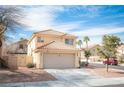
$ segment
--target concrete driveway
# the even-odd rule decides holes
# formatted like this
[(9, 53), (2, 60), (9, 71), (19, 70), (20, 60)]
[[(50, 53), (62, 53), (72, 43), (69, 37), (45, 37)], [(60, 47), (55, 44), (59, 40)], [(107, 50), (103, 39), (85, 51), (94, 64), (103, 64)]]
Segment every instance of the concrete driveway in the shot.
[(46, 69), (47, 72), (54, 76), (57, 80), (62, 81), (67, 81), (65, 82), (70, 81), (71, 82), (79, 80), (84, 80), (82, 81), (87, 80), (99, 78), (103, 78), (99, 76), (94, 76), (89, 73), (84, 69), (63, 69), (65, 70), (57, 69)]
[[(89, 86), (86, 81), (93, 79), (99, 79), (103, 77), (97, 76), (93, 76), (84, 69), (63, 69), (65, 70), (57, 69), (46, 69), (46, 71), (54, 76), (57, 80), (57, 82), (53, 85), (57, 87), (57, 86), (60, 87), (58, 86), (63, 87), (68, 87), (83, 86), (81, 87), (85, 86), (85, 87)], [(52, 86), (50, 83), (48, 84)]]
[(106, 78), (101, 76), (91, 75), (91, 73), (90, 73), (84, 68), (82, 69), (66, 69), (62, 70), (56, 69), (46, 69), (47, 72), (51, 74), (56, 78), (57, 78), (57, 82), (56, 80), (53, 84), (53, 81), (52, 83), (48, 81), (50, 83), (47, 85), (51, 86), (56, 87), (84, 87), (99, 86), (113, 85), (120, 84), (124, 84), (123, 80), (124, 78), (124, 77), (110, 78)]
[(47, 72), (54, 76), (57, 80), (53, 81), (44, 81), (34, 82), (30, 82), (14, 83), (4, 84), (0, 84), (0, 86), (9, 87), (7, 86), (11, 87), (9, 86), (18, 87), (84, 87), (99, 86), (114, 85), (120, 84), (124, 84), (124, 77), (112, 78), (106, 78), (98, 76), (92, 75), (85, 69), (84, 68), (82, 69), (66, 69), (62, 70), (58, 69), (45, 69)]

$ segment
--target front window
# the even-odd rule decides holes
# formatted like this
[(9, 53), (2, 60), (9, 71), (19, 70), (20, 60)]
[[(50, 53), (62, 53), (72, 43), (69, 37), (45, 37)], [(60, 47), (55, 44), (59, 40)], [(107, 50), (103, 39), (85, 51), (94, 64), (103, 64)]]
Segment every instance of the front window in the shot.
[(72, 45), (73, 45), (73, 39), (65, 39), (65, 44)]
[(37, 40), (37, 42), (44, 42), (44, 39), (39, 37)]
[(20, 44), (19, 47), (19, 49), (23, 49), (23, 44)]

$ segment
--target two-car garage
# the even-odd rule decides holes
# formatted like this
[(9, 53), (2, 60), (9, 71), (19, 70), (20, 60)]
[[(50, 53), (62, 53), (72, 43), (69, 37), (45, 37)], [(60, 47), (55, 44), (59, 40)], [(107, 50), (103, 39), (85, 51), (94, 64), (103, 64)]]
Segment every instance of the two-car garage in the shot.
[(45, 49), (47, 50), (44, 50), (40, 51), (34, 53), (36, 54), (32, 56), (34, 56), (33, 58), (33, 62), (36, 66), (36, 68), (47, 69), (64, 69), (75, 68), (79, 67), (79, 58), (78, 51), (75, 51), (77, 52), (70, 50), (72, 51), (55, 50), (51, 50)]
[(61, 53), (44, 53), (43, 58), (43, 67), (46, 69), (59, 69), (70, 68), (74, 68), (75, 66), (75, 54), (71, 54)]

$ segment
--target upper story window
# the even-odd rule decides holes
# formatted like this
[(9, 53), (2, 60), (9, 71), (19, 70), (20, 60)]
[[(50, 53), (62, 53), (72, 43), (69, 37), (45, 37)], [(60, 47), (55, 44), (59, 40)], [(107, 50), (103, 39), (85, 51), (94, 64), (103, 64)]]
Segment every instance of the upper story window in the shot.
[(44, 42), (44, 39), (40, 37), (38, 37), (37, 42)]
[(65, 39), (65, 44), (72, 45), (73, 45), (74, 40), (72, 39)]
[(23, 44), (20, 44), (19, 47), (19, 49), (23, 49), (24, 48)]

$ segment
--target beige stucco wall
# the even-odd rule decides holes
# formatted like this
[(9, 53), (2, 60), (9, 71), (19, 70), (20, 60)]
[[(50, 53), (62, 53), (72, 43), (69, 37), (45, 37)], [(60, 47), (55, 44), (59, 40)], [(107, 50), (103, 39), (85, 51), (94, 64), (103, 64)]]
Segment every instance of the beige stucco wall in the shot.
[(31, 56), (31, 54), (32, 56), (34, 52), (32, 51), (36, 49), (36, 44), (37, 38), (36, 37), (34, 38), (33, 39), (30, 43), (29, 45), (28, 43), (28, 50), (27, 54)]
[[(31, 41), (28, 43), (28, 55), (32, 55), (34, 49), (35, 50), (37, 47), (40, 47), (41, 45), (51, 42), (51, 41), (56, 41), (56, 43), (58, 43), (58, 47), (60, 43), (62, 43), (65, 44), (65, 46), (71, 47), (70, 48), (76, 48), (76, 37), (73, 37), (73, 36), (66, 36), (66, 35), (62, 37), (57, 35), (49, 35), (49, 34), (37, 34), (32, 37)], [(73, 45), (67, 45), (65, 44), (65, 39), (73, 39), (74, 40), (74, 44)], [(37, 42), (37, 38), (40, 37), (44, 39), (44, 42), (42, 43), (41, 42), (39, 43), (39, 42)], [(57, 45), (57, 44), (56, 45)]]
[(79, 67), (79, 57), (78, 53), (75, 53), (75, 66), (76, 68)]
[(11, 69), (18, 69), (17, 60), (17, 59), (16, 55), (10, 55), (8, 56), (8, 60), (7, 64), (8, 62), (8, 67)]
[[(62, 37), (54, 36), (42, 35), (37, 36), (40, 37), (44, 39), (44, 42), (42, 43), (38, 43), (36, 39), (35, 42), (36, 40), (36, 48), (39, 47), (45, 43), (50, 43), (48, 42), (54, 41), (58, 42), (58, 47), (60, 42), (64, 44), (65, 44), (65, 39), (68, 38), (75, 40), (74, 41), (74, 45), (69, 45), (69, 46), (74, 48), (75, 46), (76, 48), (76, 42), (75, 44), (76, 40), (74, 38), (68, 37)], [(37, 37), (36, 38), (37, 40)]]
[(81, 59), (84, 59), (85, 57), (84, 51), (83, 50), (81, 51), (80, 52)]
[(8, 54), (7, 59), (9, 60), (6, 60), (6, 61), (11, 69), (12, 68), (14, 67), (15, 69), (15, 66), (20, 67), (25, 67), (28, 63), (32, 63), (32, 61), (33, 61), (31, 56), (27, 56), (27, 54)]
[(31, 56), (27, 56), (27, 54), (15, 54), (17, 58), (17, 62), (18, 66), (25, 66), (29, 63), (32, 63), (32, 57)]
[(38, 52), (34, 54), (33, 59), (33, 63), (35, 64), (36, 68), (42, 68), (41, 63), (42, 65), (41, 58), (41, 54), (42, 53)]

